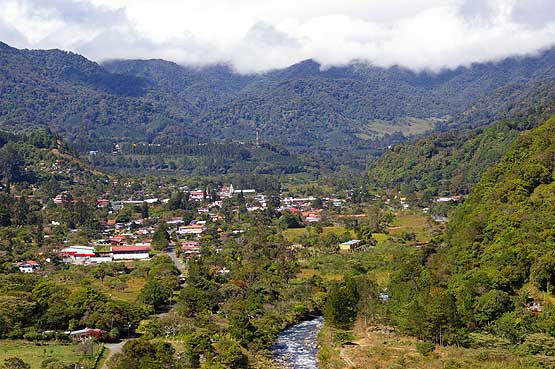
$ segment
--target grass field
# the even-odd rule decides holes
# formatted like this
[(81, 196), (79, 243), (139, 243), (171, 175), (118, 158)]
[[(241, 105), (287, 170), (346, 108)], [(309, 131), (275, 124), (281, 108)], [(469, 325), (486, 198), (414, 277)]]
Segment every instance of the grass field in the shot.
[(145, 280), (144, 278), (130, 277), (127, 281), (123, 282), (120, 279), (112, 277), (106, 277), (103, 284), (97, 280), (95, 281), (94, 286), (100, 291), (116, 300), (121, 300), (130, 302), (134, 302), (137, 298), (140, 293), (141, 288), (144, 286)]
[(357, 135), (360, 139), (369, 139), (383, 136), (386, 134), (392, 134), (397, 132), (401, 132), (407, 136), (425, 133), (433, 129), (438, 120), (436, 119), (422, 119), (407, 117), (407, 118), (392, 122), (392, 121), (375, 120), (366, 124)]
[(293, 242), (300, 237), (306, 234), (308, 234), (308, 230), (305, 228), (291, 228), (284, 230), (282, 233), (285, 239), (290, 242)]
[(390, 235), (395, 237), (404, 233), (408, 233), (412, 232), (415, 233), (417, 241), (429, 241), (432, 237), (432, 233), (435, 226), (429, 216), (425, 215), (406, 213), (403, 212), (398, 214), (388, 230)]
[[(288, 242), (293, 242), (304, 235), (309, 235), (309, 230), (306, 228), (290, 228), (283, 231), (283, 235)], [(333, 233), (341, 235), (348, 231), (345, 227), (341, 226), (332, 226), (328, 227), (323, 227), (322, 235)], [(356, 237), (354, 231), (350, 231), (351, 237), (354, 238)]]
[[(116, 300), (121, 300), (131, 302), (136, 301), (141, 289), (144, 285), (146, 279), (141, 275), (128, 275), (124, 274), (106, 275), (102, 281), (93, 274), (94, 266), (73, 266), (69, 269), (62, 272), (53, 273), (49, 278), (54, 282), (65, 287), (71, 291), (82, 288), (86, 286), (91, 286), (99, 292)], [(129, 267), (144, 266), (140, 264), (129, 263)]]
[(387, 234), (381, 233), (373, 233), (372, 236), (378, 243), (379, 244), (380, 244), (386, 241), (389, 237)]
[(60, 361), (70, 363), (77, 362), (84, 366), (84, 368), (92, 369), (93, 362), (93, 358), (88, 358), (76, 353), (77, 344), (40, 343), (38, 344), (31, 342), (20, 340), (0, 340), (0, 364), (6, 359), (13, 357), (18, 357), (30, 365), (32, 369), (40, 369), (43, 361), (47, 359), (56, 359)]

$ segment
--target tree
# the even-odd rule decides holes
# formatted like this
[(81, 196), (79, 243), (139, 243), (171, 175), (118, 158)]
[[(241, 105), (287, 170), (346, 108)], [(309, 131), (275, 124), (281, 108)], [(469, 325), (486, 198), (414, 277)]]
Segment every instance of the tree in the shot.
[(256, 328), (251, 322), (248, 316), (246, 311), (240, 311), (233, 313), (229, 320), (230, 324), (229, 331), (232, 337), (236, 339), (241, 345), (246, 345), (252, 342), (256, 336)]
[(475, 319), (480, 323), (485, 324), (493, 321), (512, 308), (512, 303), (509, 294), (503, 291), (497, 290), (492, 290), (479, 297), (476, 301), (474, 309)]
[(555, 255), (552, 251), (540, 257), (536, 260), (535, 264), (532, 268), (531, 272), (533, 279), (537, 285), (540, 290), (548, 292), (552, 292), (555, 287)]
[(299, 215), (294, 214), (288, 211), (284, 211), (279, 219), (280, 224), (283, 229), (294, 228), (302, 228), (303, 226), (302, 221)]
[(155, 249), (159, 250), (163, 250), (167, 248), (169, 245), (170, 240), (170, 236), (167, 230), (167, 228), (166, 223), (162, 221), (157, 228), (154, 233), (152, 240), (152, 245)]
[(144, 303), (153, 307), (157, 310), (169, 303), (172, 293), (172, 291), (167, 288), (163, 285), (159, 279), (155, 278), (149, 278), (141, 290), (139, 297), (139, 300)]
[(6, 203), (7, 202), (1, 201), (0, 204), (0, 226), (5, 227), (5, 226), (9, 226), (11, 223), (11, 213), (9, 208)]
[(149, 218), (149, 208), (148, 203), (144, 202), (143, 203), (141, 210), (141, 216), (144, 220), (145, 219)]
[(180, 303), (179, 304), (180, 308), (186, 315), (190, 316), (194, 316), (200, 313), (204, 312), (208, 312), (212, 310), (213, 305), (209, 291), (202, 290), (191, 285), (186, 285), (180, 293), (179, 298)]
[(324, 205), (322, 199), (318, 197), (312, 201), (311, 207), (315, 209), (322, 209)]
[(29, 206), (24, 196), (21, 196), (16, 202), (13, 211), (14, 224), (18, 226), (22, 226), (26, 224), (27, 224), (29, 213)]
[(352, 279), (348, 279), (344, 285), (338, 284), (334, 285), (328, 293), (328, 294), (324, 308), (324, 315), (326, 322), (338, 328), (345, 329), (349, 329), (356, 318), (357, 312), (357, 307), (359, 300), (359, 294), (355, 283)]
[(248, 360), (247, 356), (243, 352), (241, 346), (236, 342), (230, 340), (226, 340), (217, 343), (216, 348), (218, 355), (216, 360), (226, 368), (235, 369), (244, 368), (248, 368)]
[(364, 224), (357, 226), (355, 230), (358, 238), (366, 245), (371, 246), (375, 246), (377, 243), (377, 239), (373, 238), (373, 234), (372, 230), (368, 225)]
[(243, 192), (242, 189), (238, 195), (237, 199), (237, 203), (240, 205), (244, 205), (246, 204), (246, 200)]
[(274, 214), (275, 210), (276, 209), (280, 206), (281, 202), (281, 200), (280, 196), (278, 192), (272, 189), (267, 191), (266, 195), (267, 199), (267, 209), (269, 214), (272, 215)]
[(381, 305), (379, 298), (378, 288), (375, 283), (364, 275), (357, 278), (357, 285), (358, 291), (360, 296), (358, 305), (356, 310), (364, 317), (365, 326), (368, 325), (368, 320), (373, 321), (377, 318), (378, 310)]
[(6, 188), (9, 193), (11, 184), (17, 182), (22, 178), (24, 163), (22, 156), (13, 143), (8, 143), (0, 149), (0, 158), (3, 158), (0, 161), (0, 171), (6, 180)]
[(137, 339), (126, 342), (121, 353), (116, 354), (109, 360), (107, 364), (110, 369), (171, 369), (175, 368), (175, 359), (174, 357), (175, 351), (170, 343), (150, 341), (143, 339)]

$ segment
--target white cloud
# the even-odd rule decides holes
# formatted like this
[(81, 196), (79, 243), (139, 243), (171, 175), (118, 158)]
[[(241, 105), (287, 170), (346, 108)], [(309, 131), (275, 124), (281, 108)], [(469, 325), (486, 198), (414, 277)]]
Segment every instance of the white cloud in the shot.
[(449, 68), (481, 61), (495, 60), (509, 55), (534, 53), (555, 43), (555, 3), (550, 0), (391, 0), (189, 0), (0, 0), (0, 39), (17, 47), (70, 49), (95, 60), (118, 58), (163, 58), (186, 64), (198, 65), (228, 62), (241, 72), (259, 72), (287, 66), (304, 59), (313, 58), (325, 66), (342, 65), (357, 60), (383, 66), (398, 64), (417, 70)]

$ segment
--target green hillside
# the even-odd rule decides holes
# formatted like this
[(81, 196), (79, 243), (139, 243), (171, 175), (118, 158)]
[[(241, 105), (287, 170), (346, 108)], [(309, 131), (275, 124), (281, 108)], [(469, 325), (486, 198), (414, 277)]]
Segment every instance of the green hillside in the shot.
[(499, 163), (485, 173), (464, 204), (454, 215), (447, 233), (447, 240), (459, 271), (472, 274), (472, 270), (480, 271), (485, 274), (486, 281), (490, 286), (508, 291), (513, 291), (529, 281), (536, 283), (539, 288), (545, 290), (555, 279), (551, 268), (555, 246), (554, 226), (555, 222), (555, 145), (555, 117), (530, 132), (522, 134)]
[[(481, 99), (479, 103), (467, 110), (461, 117), (461, 128), (426, 135), (391, 147), (379, 158), (370, 164), (368, 174), (370, 182), (377, 187), (401, 190), (405, 193), (420, 192), (428, 195), (455, 194), (468, 194), (485, 171), (501, 159), (515, 139), (523, 132), (531, 129), (544, 121), (555, 112), (555, 90), (553, 83), (545, 81), (536, 85), (531, 89), (525, 89), (519, 93), (513, 92), (510, 100), (499, 103), (500, 95), (496, 94)], [(496, 117), (503, 119), (489, 126), (477, 128), (468, 128), (465, 122), (478, 122), (482, 119), (492, 119)], [(497, 113), (488, 115), (492, 106), (497, 106)]]

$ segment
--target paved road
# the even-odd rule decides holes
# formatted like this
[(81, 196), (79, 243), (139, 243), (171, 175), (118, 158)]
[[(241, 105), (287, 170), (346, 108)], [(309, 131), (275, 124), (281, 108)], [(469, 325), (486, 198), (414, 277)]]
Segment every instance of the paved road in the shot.
[(173, 245), (171, 245), (166, 249), (166, 254), (170, 256), (177, 268), (181, 273), (181, 276), (186, 276), (187, 270), (186, 266), (182, 259), (178, 257), (177, 257), (175, 249)]
[(122, 351), (123, 346), (127, 340), (122, 340), (122, 341), (118, 343), (108, 344), (104, 344), (105, 348), (109, 350), (108, 356), (107, 357), (102, 368), (103, 369), (108, 369), (107, 363), (111, 356)]

